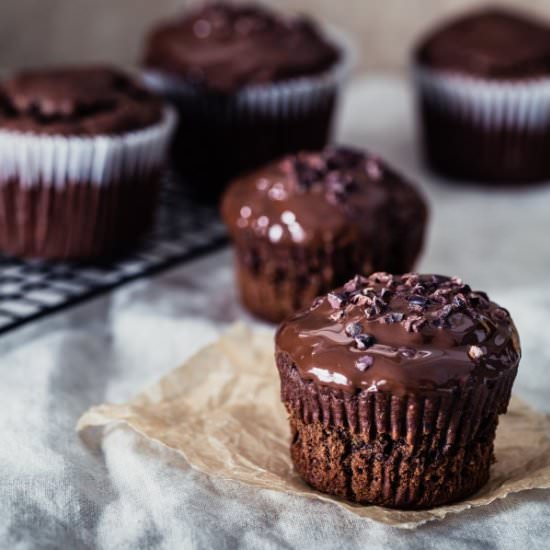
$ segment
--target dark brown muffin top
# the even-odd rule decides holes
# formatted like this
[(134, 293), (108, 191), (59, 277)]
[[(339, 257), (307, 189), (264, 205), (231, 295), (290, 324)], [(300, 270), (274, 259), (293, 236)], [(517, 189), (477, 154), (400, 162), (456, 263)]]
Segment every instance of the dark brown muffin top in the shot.
[(209, 3), (190, 12), (180, 20), (160, 25), (149, 35), (144, 62), (147, 67), (178, 75), (193, 84), (215, 92), (230, 93), (246, 85), (269, 83), (323, 72), (330, 68), (339, 58), (339, 51), (323, 38), (316, 26), (306, 18), (285, 19), (258, 5), (233, 5), (219, 2)]
[(550, 26), (521, 14), (493, 8), (464, 16), (443, 25), (427, 36), (420, 44), (416, 52), (416, 59), (421, 65), (431, 68), (482, 77), (501, 79), (518, 79), (550, 75)]
[(288, 156), (237, 180), (230, 185), (222, 199), (222, 215), (235, 240), (252, 237), (267, 240), (276, 245), (315, 246), (322, 248), (355, 243), (357, 250), (363, 249), (373, 265), (387, 269), (402, 263), (395, 253), (408, 238), (408, 233), (417, 234), (419, 238), (411, 240), (420, 241), (411, 252), (414, 259), (421, 244), (428, 209), (419, 193), (377, 157), (369, 153), (342, 147), (330, 147), (321, 152), (304, 152)]
[(0, 129), (11, 130), (41, 134), (80, 135), (112, 135), (144, 128), (159, 122), (162, 117), (162, 101), (143, 88), (134, 80), (120, 71), (109, 67), (94, 66), (82, 68), (61, 68), (21, 72), (0, 83)]
[(410, 273), (400, 276), (376, 273), (367, 278), (357, 276), (341, 288), (317, 299), (310, 308), (282, 323), (276, 335), (277, 352), (288, 354), (303, 378), (346, 391), (389, 391), (402, 395), (412, 392), (448, 389), (465, 384), (490, 382), (506, 371), (518, 365), (521, 353), (517, 331), (508, 312), (490, 300), (484, 292), (474, 291), (458, 278)]

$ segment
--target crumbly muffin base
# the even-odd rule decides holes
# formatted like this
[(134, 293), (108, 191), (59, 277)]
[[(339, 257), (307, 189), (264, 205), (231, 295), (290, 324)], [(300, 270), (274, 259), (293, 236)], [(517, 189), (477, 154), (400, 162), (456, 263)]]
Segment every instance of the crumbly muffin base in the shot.
[(238, 285), (241, 301), (245, 308), (255, 316), (271, 323), (277, 323), (297, 311), (309, 304), (319, 295), (325, 291), (325, 286), (321, 280), (307, 282), (299, 278), (293, 279), (286, 278), (280, 281), (274, 281), (266, 277), (256, 276), (248, 269), (238, 264), (236, 268)]
[(463, 447), (439, 450), (431, 450), (429, 435), (414, 450), (402, 440), (395, 441), (388, 436), (381, 435), (373, 440), (366, 434), (352, 434), (343, 429), (335, 428), (326, 428), (319, 422), (309, 424), (302, 421), (294, 410), (290, 415), (292, 439), (290, 451), (296, 470), (307, 483), (319, 491), (341, 497), (347, 500), (363, 504), (374, 504), (387, 507), (419, 509), (452, 502), (467, 497), (480, 489), (489, 479), (490, 466), (493, 461), (493, 444), (496, 422), (488, 426), (480, 436)]
[(306, 244), (274, 245), (264, 239), (252, 237), (236, 240), (236, 279), (243, 305), (256, 316), (270, 322), (279, 322), (295, 312), (310, 306), (315, 298), (342, 284), (357, 274), (368, 274), (375, 271), (386, 270), (396, 273), (405, 273), (413, 267), (422, 242), (422, 231), (412, 230), (407, 234), (402, 234), (393, 244), (381, 245), (380, 240), (366, 251), (359, 248), (357, 244), (361, 240), (353, 233), (344, 238), (327, 241), (321, 246)]
[(498, 416), (506, 412), (518, 367), (505, 371), (496, 381), (468, 383), (452, 390), (441, 389), (423, 394), (397, 395), (385, 391), (350, 393), (303, 379), (288, 354), (279, 350), (275, 357), (281, 380), (281, 398), (289, 414), (291, 433), (291, 456), (297, 470), (303, 479), (318, 490), (360, 503), (407, 509), (427, 508), (459, 500), (476, 491), (488, 481)]
[(315, 298), (347, 280), (357, 272), (362, 272), (368, 267), (362, 262), (355, 243), (334, 243), (326, 247), (300, 246), (276, 247), (257, 238), (236, 244), (236, 266), (237, 282), (242, 302), (247, 309), (259, 318), (272, 322), (278, 322), (297, 311), (309, 306)]

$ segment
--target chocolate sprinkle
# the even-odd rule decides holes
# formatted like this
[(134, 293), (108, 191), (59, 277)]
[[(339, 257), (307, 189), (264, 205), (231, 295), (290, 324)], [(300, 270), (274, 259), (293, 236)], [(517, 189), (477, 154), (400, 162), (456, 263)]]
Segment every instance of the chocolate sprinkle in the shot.
[(410, 307), (416, 309), (422, 309), (426, 307), (428, 303), (428, 299), (424, 297), (417, 294), (418, 295), (413, 295), (408, 298), (409, 306)]
[(493, 311), (493, 318), (499, 321), (503, 321), (509, 318), (509, 314), (508, 311), (502, 308), (498, 308)]
[(336, 322), (340, 320), (344, 317), (345, 314), (343, 310), (339, 310), (329, 315), (329, 317), (332, 321)]
[(362, 329), (361, 325), (358, 323), (350, 323), (346, 326), (345, 330), (346, 334), (351, 337), (355, 337), (361, 333)]
[[(483, 292), (473, 291), (457, 277), (429, 276), (420, 276), (415, 273), (409, 273), (399, 277), (383, 273), (376, 273), (368, 278), (357, 276), (345, 284), (340, 292), (335, 291), (328, 294), (327, 299), (333, 308), (345, 309), (345, 315), (351, 315), (355, 307), (368, 306), (363, 309), (366, 320), (370, 322), (379, 319), (380, 323), (389, 324), (401, 323), (406, 331), (412, 333), (419, 332), (430, 326), (431, 330), (447, 328), (461, 323), (465, 319), (469, 319), (482, 325), (487, 333), (492, 330), (487, 324), (486, 317), (477, 310), (485, 310), (491, 303)], [(509, 314), (504, 308), (493, 308), (490, 318), (495, 322), (502, 322), (509, 319)], [(464, 316), (455, 319), (453, 315), (459, 312)], [(395, 306), (405, 303), (405, 308)], [(343, 316), (335, 316), (336, 320)], [(355, 333), (350, 335), (355, 338)]]
[(402, 321), (404, 317), (404, 314), (400, 312), (392, 312), (385, 315), (383, 319), (386, 324), (391, 324), (398, 323)]
[[(484, 294), (472, 290), (457, 278), (412, 274), (402, 276), (377, 273), (366, 279), (354, 279), (343, 287), (330, 293), (320, 307), (285, 322), (279, 331), (278, 346), (292, 355), (301, 373), (307, 378), (315, 378), (317, 383), (342, 390), (342, 381), (331, 383), (314, 375), (319, 368), (336, 372), (346, 379), (346, 391), (396, 391), (402, 394), (422, 388), (430, 391), (441, 386), (446, 389), (478, 380), (493, 380), (503, 371), (516, 368), (521, 354), (517, 332), (506, 310), (489, 301), (485, 304)], [(336, 314), (340, 316), (333, 324), (327, 318)], [(371, 304), (366, 307), (358, 304), (366, 299)]]
[(363, 372), (369, 368), (373, 365), (374, 361), (373, 357), (371, 356), (366, 355), (358, 359), (355, 364), (356, 368), (362, 372)]
[(411, 358), (415, 357), (416, 353), (415, 349), (405, 347), (401, 347), (398, 351), (401, 356), (405, 358), (411, 359)]
[(328, 300), (330, 304), (333, 308), (339, 308), (343, 306), (345, 302), (344, 294), (329, 293), (327, 297)]
[(374, 337), (368, 334), (364, 333), (365, 334), (360, 334), (356, 336), (354, 338), (356, 346), (358, 349), (363, 350), (368, 348), (374, 345), (375, 341)]
[(467, 301), (464, 295), (464, 294), (461, 293), (456, 295), (453, 299), (453, 306), (458, 309), (461, 308), (465, 307), (467, 305)]
[(469, 348), (468, 352), (468, 356), (473, 360), (477, 360), (481, 358), (484, 354), (484, 353), (483, 349), (478, 346), (473, 345)]

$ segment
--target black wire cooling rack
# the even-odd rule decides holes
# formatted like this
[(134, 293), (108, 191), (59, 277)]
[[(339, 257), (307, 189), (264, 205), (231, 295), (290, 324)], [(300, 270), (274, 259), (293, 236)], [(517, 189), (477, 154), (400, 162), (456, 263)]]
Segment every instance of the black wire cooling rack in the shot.
[(155, 273), (216, 249), (226, 242), (226, 232), (215, 207), (204, 205), (192, 200), (181, 185), (172, 178), (167, 178), (162, 190), (160, 206), (155, 227), (149, 237), (133, 252), (108, 263), (94, 264), (81, 264), (66, 262), (48, 262), (37, 260), (23, 260), (0, 256), (0, 334), (37, 319), (61, 310), (108, 291), (132, 280)]

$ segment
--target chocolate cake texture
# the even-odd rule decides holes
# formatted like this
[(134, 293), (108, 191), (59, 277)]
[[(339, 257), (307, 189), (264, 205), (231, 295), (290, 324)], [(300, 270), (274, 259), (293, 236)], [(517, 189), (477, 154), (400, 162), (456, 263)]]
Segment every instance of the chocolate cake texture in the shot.
[(464, 498), (480, 489), (488, 481), (494, 456), (494, 441), (499, 415), (506, 412), (521, 353), (518, 334), (508, 311), (491, 301), (484, 292), (474, 291), (458, 278), (435, 275), (375, 273), (369, 277), (356, 276), (342, 287), (315, 300), (311, 307), (282, 322), (276, 336), (276, 361), (281, 380), (281, 398), (290, 416), (292, 460), (303, 479), (317, 489), (352, 501), (406, 509), (433, 507)]
[(346, 147), (330, 147), (321, 152), (304, 152), (286, 157), (233, 182), (225, 193), (222, 202), (222, 215), (235, 245), (237, 275), (242, 301), (249, 310), (266, 320), (277, 321), (308, 305), (315, 297), (344, 282), (356, 273), (370, 273), (381, 269), (401, 274), (411, 269), (421, 249), (427, 216), (427, 207), (419, 192), (375, 155)]

